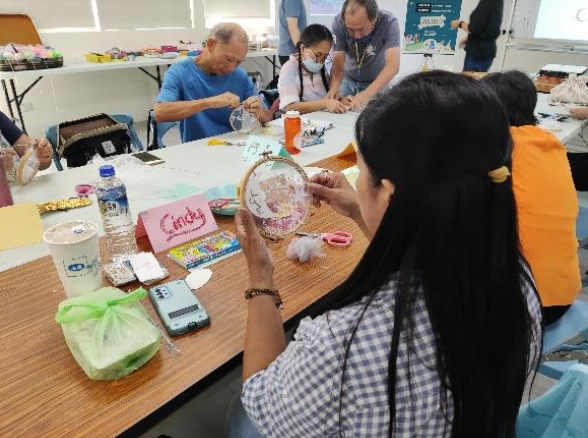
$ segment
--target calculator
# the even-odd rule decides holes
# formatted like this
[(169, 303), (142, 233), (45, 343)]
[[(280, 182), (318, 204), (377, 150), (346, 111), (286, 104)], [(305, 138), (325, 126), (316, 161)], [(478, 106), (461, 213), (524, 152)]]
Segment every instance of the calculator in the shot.
[(170, 336), (176, 336), (210, 325), (210, 318), (205, 309), (184, 280), (177, 280), (153, 287), (149, 291), (149, 296), (161, 319), (167, 331)]

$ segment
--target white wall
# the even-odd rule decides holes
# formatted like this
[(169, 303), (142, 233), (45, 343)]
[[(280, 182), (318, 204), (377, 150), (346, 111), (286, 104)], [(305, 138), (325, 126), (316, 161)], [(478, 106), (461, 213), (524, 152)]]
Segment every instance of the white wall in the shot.
[[(580, 65), (588, 65), (588, 54), (573, 54), (567, 53), (545, 52), (522, 50), (505, 47), (506, 43), (506, 38), (502, 37), (501, 53), (507, 52), (504, 58), (504, 69), (518, 69), (529, 72), (536, 72), (543, 66), (550, 63)], [(517, 3), (519, 11), (515, 14), (515, 20), (520, 20), (522, 15), (533, 18), (537, 8), (533, 3), (539, 3), (539, 0), (532, 0), (520, 1)], [(509, 20), (513, 2), (513, 0), (505, 0), (505, 20)], [(530, 28), (534, 28), (534, 21), (528, 19), (527, 24)], [(492, 69), (501, 69), (500, 63), (496, 62)], [(521, 25), (513, 21), (512, 27), (516, 28)], [(505, 21), (504, 27), (508, 29), (509, 22)]]
[[(121, 71), (63, 76), (43, 79), (27, 96), (24, 102), (32, 104), (33, 110), (24, 114), (29, 134), (40, 137), (47, 126), (66, 120), (102, 112), (113, 113), (129, 113), (138, 121), (145, 120), (157, 94), (156, 83), (137, 69), (126, 69)], [(174, 44), (181, 40), (203, 41), (206, 34), (201, 8), (195, 7), (195, 17), (196, 29), (70, 33), (41, 35), (45, 42), (54, 46), (63, 52), (67, 62), (79, 62), (86, 51), (104, 51), (114, 46), (135, 50), (150, 45)], [(505, 68), (517, 68), (531, 72), (548, 63), (560, 63), (588, 65), (588, 55), (577, 55), (508, 50), (505, 60)], [(435, 55), (434, 61), (437, 68), (451, 68), (458, 72), (462, 68), (465, 52), (460, 51), (454, 56)], [(379, 0), (380, 7), (393, 12), (400, 20), (403, 30), (406, 14), (406, 0)], [(424, 58), (420, 55), (402, 55), (400, 77), (420, 69)], [(264, 58), (247, 60), (243, 67), (250, 71), (261, 71), (266, 81), (271, 75), (269, 65)], [(479, 0), (463, 0), (461, 17), (466, 21)], [(309, 16), (309, 22), (317, 22), (331, 27), (333, 16)], [(504, 36), (499, 39), (499, 54), (492, 70), (499, 70), (506, 40)], [(505, 22), (503, 27), (507, 28), (512, 0), (505, 0)], [(17, 85), (19, 90), (26, 88), (31, 81), (20, 81)], [(3, 97), (0, 101), (0, 110), (7, 112)], [(196, 5), (201, 4), (199, 0), (195, 0)]]
[(549, 63), (579, 65), (588, 66), (588, 54), (580, 54), (558, 53), (551, 52), (549, 53), (533, 51), (508, 49), (505, 60), (504, 69), (518, 69), (529, 72), (536, 72), (543, 66)]

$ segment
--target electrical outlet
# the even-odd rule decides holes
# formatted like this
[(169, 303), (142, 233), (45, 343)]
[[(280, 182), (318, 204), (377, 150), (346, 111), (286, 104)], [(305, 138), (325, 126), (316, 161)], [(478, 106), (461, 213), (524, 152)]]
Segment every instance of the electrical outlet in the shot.
[(33, 110), (33, 104), (31, 103), (25, 103), (21, 104), (21, 111), (24, 112), (32, 112)]

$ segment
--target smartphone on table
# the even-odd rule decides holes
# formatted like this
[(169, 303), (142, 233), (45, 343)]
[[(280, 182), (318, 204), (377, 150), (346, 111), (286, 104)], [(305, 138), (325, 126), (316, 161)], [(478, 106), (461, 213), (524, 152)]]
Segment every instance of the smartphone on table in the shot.
[(140, 160), (146, 164), (151, 165), (155, 165), (164, 163), (165, 161), (159, 157), (156, 156), (148, 152), (139, 152), (132, 154), (132, 155)]
[(167, 331), (170, 336), (176, 336), (210, 325), (210, 318), (205, 309), (184, 280), (177, 280), (153, 287), (149, 291), (149, 296)]

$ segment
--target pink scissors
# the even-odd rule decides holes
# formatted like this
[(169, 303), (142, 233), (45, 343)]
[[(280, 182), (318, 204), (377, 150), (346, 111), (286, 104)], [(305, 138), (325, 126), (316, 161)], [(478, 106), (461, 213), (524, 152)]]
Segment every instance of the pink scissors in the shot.
[(340, 231), (329, 233), (316, 233), (296, 232), (295, 234), (300, 236), (304, 236), (316, 238), (321, 238), (329, 244), (329, 245), (339, 247), (346, 247), (350, 245), (352, 241), (353, 237), (351, 233)]

